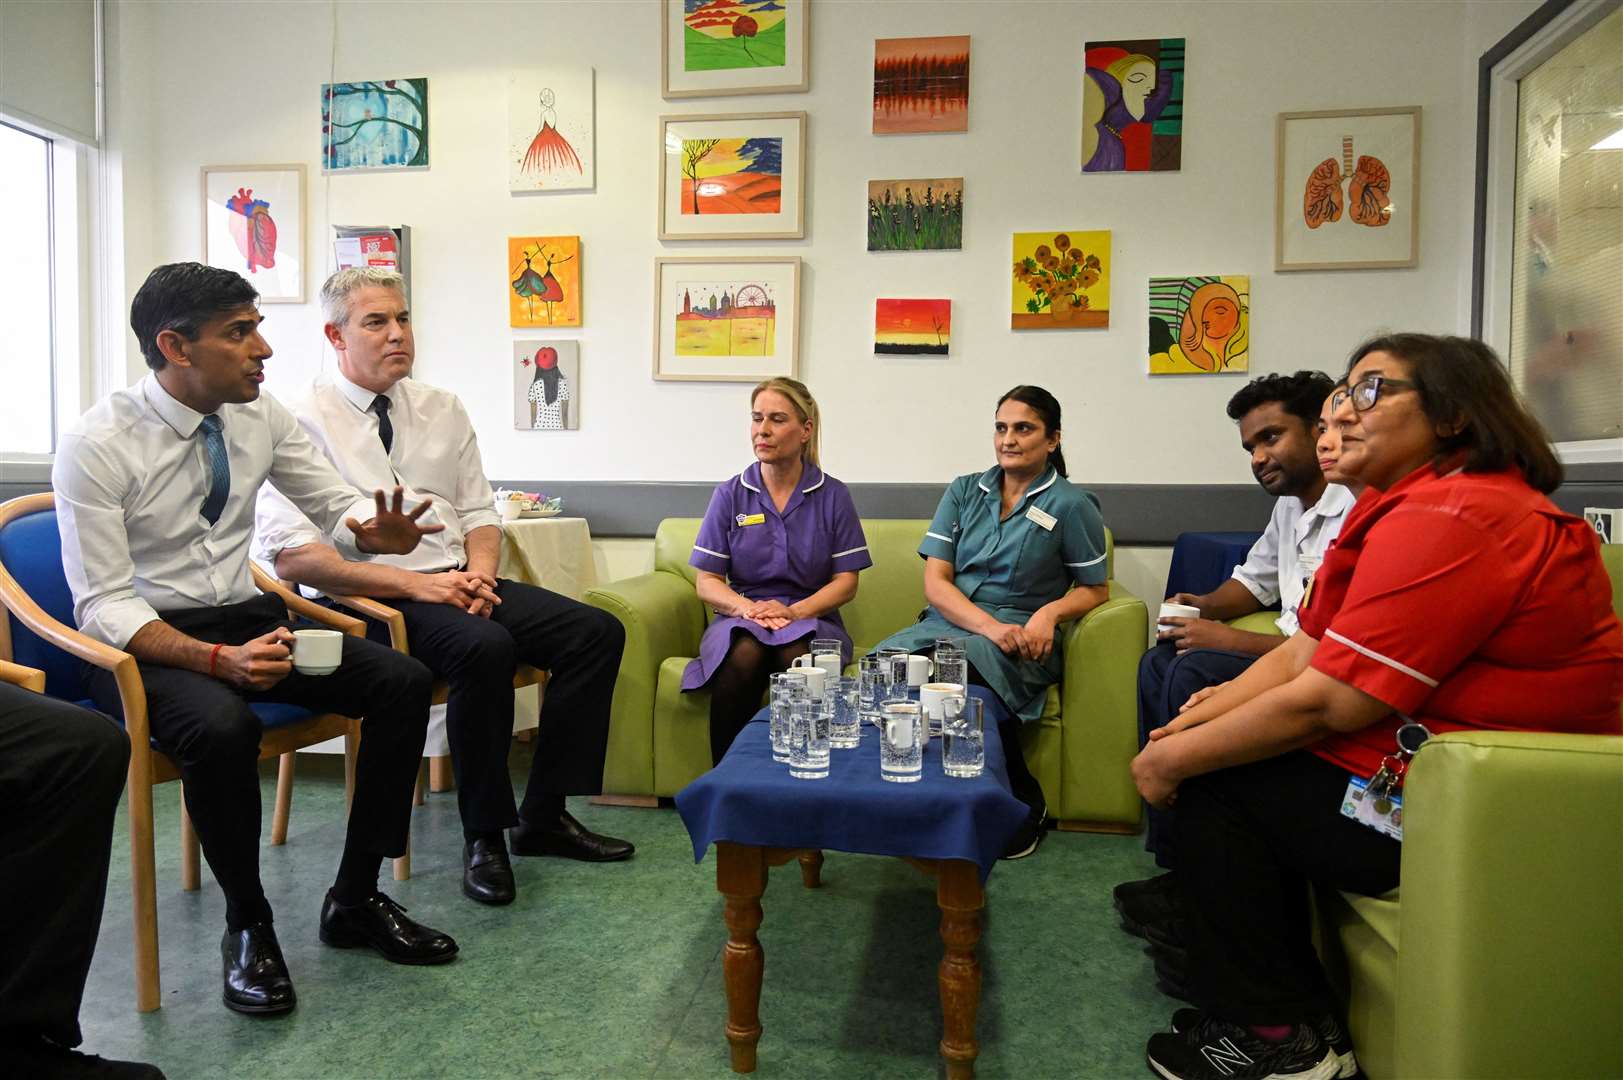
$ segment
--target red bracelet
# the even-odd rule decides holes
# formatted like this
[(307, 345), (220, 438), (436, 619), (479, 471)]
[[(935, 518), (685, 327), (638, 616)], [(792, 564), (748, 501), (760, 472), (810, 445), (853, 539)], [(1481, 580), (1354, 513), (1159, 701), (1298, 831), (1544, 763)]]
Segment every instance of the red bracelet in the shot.
[(209, 675), (213, 678), (216, 674), (216, 663), (219, 651), (224, 647), (223, 643), (213, 645), (210, 656)]

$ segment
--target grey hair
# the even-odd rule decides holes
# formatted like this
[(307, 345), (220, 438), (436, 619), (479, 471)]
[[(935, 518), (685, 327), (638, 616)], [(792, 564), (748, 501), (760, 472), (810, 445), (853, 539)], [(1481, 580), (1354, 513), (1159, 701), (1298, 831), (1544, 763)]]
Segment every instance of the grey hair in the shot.
[(375, 267), (350, 267), (336, 272), (328, 278), (321, 288), (320, 296), (325, 322), (337, 326), (345, 326), (350, 316), (352, 307), (350, 299), (355, 292), (365, 287), (381, 287), (396, 290), (404, 294), (404, 277), (396, 271)]

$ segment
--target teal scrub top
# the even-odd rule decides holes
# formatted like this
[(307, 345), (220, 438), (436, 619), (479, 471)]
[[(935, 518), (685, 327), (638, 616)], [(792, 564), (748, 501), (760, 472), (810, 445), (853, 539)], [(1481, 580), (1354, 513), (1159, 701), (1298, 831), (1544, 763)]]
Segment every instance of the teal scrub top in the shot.
[[(949, 486), (918, 549), (920, 555), (952, 562), (957, 586), (969, 600), (1001, 622), (1023, 625), (1037, 609), (1063, 596), (1072, 585), (1100, 585), (1107, 579), (1104, 525), (1095, 495), (1060, 476), (1052, 466), (1033, 484), (1005, 518), (1000, 516), (1002, 469), (995, 466), (984, 473), (959, 476)], [(919, 622), (889, 637), (877, 647), (922, 651), (940, 637), (962, 638), (970, 661), (988, 684), (1023, 722), (1039, 718), (1048, 687), (1059, 681), (1063, 670), (1062, 640), (1057, 627), (1053, 651), (1043, 664), (1010, 656), (985, 637), (955, 626), (931, 605)]]

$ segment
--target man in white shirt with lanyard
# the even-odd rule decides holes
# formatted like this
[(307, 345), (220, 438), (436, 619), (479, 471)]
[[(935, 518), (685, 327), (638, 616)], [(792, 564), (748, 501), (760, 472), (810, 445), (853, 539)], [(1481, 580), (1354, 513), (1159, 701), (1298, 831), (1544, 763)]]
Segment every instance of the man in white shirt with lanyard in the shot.
[[(346, 635), (339, 668), (321, 677), (292, 668), (290, 620), (281, 597), (255, 590), (248, 563), (256, 492), (268, 480), (318, 522), (330, 540), (355, 555), (409, 552), (438, 526), (417, 524), (427, 505), (404, 514), (398, 487), (389, 506), (381, 489), (371, 497), (348, 485), (317, 452), (287, 409), (259, 390), (271, 351), (261, 335), (255, 288), (231, 271), (182, 262), (154, 269), (133, 299), (130, 321), (152, 375), (93, 406), (58, 446), (52, 475), (65, 569), (81, 631), (138, 659), (154, 741), (180, 766), (186, 803), (204, 854), (225, 895), (227, 929), (221, 945), (225, 1004), (236, 1011), (262, 1015), (290, 1011), (296, 1001), (259, 876), (260, 788), (257, 765), (261, 726), (249, 703), (282, 703), (363, 718), (344, 852), (320, 914), (320, 939), (336, 947), (370, 946), (398, 963), (429, 964), (452, 960), (458, 948), (449, 936), (416, 923), (376, 887), (380, 862), (405, 851), (412, 793), (425, 735), (432, 677), (421, 664), (375, 643)], [(113, 675), (96, 668), (89, 682), (97, 706), (117, 718), (123, 711)]]
[[(1139, 670), (1139, 710), (1141, 745), (1147, 742), (1150, 729), (1166, 724), (1195, 693), (1237, 677), (1261, 655), (1282, 644), (1298, 628), (1296, 611), (1312, 576), (1356, 500), (1344, 486), (1327, 483), (1316, 456), (1317, 422), (1334, 383), (1321, 372), (1301, 371), (1293, 375), (1267, 375), (1251, 381), (1230, 399), (1226, 413), (1238, 423), (1242, 447), (1251, 457), (1252, 472), (1263, 488), (1277, 499), (1267, 527), (1229, 579), (1207, 594), (1173, 594), (1168, 601), (1199, 608), (1201, 617), (1162, 619), (1171, 627), (1142, 658)], [(1116, 898), (1124, 927), (1136, 933), (1170, 915), (1171, 875), (1118, 886)], [(1162, 867), (1170, 867), (1171, 812), (1149, 808), (1146, 845)], [(1261, 634), (1233, 628), (1223, 621), (1258, 611), (1277, 603), (1281, 610), (1275, 622), (1281, 635)]]
[[(591, 832), (565, 810), (564, 795), (600, 793), (612, 696), (624, 643), (624, 631), (616, 617), (542, 588), (496, 577), (503, 537), (471, 422), (456, 394), (413, 380), (414, 336), (400, 274), (371, 267), (338, 271), (321, 288), (326, 336), (336, 351), (338, 371), (322, 375), (289, 406), (312, 440), (347, 480), (358, 485), (403, 483), (415, 497), (434, 499), (444, 530), (409, 554), (360, 563), (346, 560), (289, 500), (269, 489), (259, 497), (256, 557), (284, 579), (327, 592), (377, 597), (402, 611), (412, 654), (449, 683), (446, 724), (464, 833), (463, 892), (476, 901), (501, 906), (517, 894), (504, 833), (510, 827), (513, 854), (552, 855), (597, 862), (628, 858), (635, 850), (629, 842)], [(512, 732), (514, 666), (518, 660), (550, 670), (536, 748), (522, 805), (516, 807), (507, 762)]]

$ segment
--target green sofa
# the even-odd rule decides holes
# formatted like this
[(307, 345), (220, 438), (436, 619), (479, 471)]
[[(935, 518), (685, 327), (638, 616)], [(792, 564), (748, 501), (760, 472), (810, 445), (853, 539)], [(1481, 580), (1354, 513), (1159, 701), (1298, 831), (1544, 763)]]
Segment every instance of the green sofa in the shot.
[[(1370, 1080), (1422, 1078), (1623, 1077), (1623, 736), (1581, 736), (1498, 732), (1444, 734), (1427, 742), (1416, 756), (1406, 780), (1402, 888), (1376, 898), (1318, 890), (1320, 953), (1349, 1006), (1349, 1023), (1361, 1065)], [(1614, 608), (1623, 617), (1623, 544), (1601, 549), (1612, 583)], [(1273, 613), (1261, 612), (1233, 622), (1248, 631), (1271, 633)]]
[[(588, 590), (585, 602), (614, 614), (626, 628), (626, 645), (614, 698), (604, 791), (616, 795), (670, 796), (710, 767), (707, 692), (680, 693), (681, 672), (696, 652), (709, 615), (695, 594), (695, 570), (687, 564), (699, 519), (665, 519), (655, 534), (655, 571)], [(1023, 741), (1027, 761), (1044, 790), (1050, 813), (1064, 825), (1136, 832), (1142, 807), (1128, 768), (1137, 751), (1136, 668), (1149, 631), (1146, 604), (1110, 581), (1110, 600), (1065, 628), (1066, 678), (1050, 692), (1041, 720), (1024, 726)], [(858, 595), (841, 611), (859, 654), (916, 618), (925, 606), (917, 545), (928, 523), (923, 520), (880, 519), (862, 522), (875, 565), (861, 573)], [(1107, 567), (1112, 565), (1107, 533)]]

